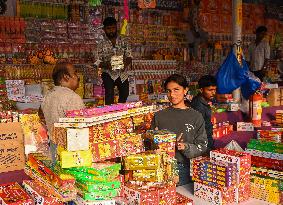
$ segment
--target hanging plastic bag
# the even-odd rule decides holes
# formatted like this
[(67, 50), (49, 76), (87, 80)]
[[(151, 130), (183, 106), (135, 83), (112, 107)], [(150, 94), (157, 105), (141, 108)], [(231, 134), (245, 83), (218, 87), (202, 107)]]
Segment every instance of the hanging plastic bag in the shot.
[(227, 149), (232, 150), (240, 152), (244, 152), (244, 151), (241, 147), (236, 141), (232, 140), (232, 141), (224, 147)]
[(250, 96), (254, 94), (257, 89), (261, 86), (261, 82), (260, 79), (255, 76), (252, 72), (248, 71), (248, 66), (245, 60), (243, 60), (243, 66), (246, 71), (245, 74), (246, 79), (245, 83), (242, 84), (241, 89), (242, 96), (246, 99), (249, 99)]
[(220, 94), (228, 94), (230, 93), (241, 86), (241, 85), (245, 83), (247, 78), (246, 77), (245, 73), (248, 71), (248, 67), (246, 66), (242, 68), (232, 50), (230, 52), (226, 59), (219, 69), (216, 75), (217, 81), (217, 87), (218, 91), (216, 91)]

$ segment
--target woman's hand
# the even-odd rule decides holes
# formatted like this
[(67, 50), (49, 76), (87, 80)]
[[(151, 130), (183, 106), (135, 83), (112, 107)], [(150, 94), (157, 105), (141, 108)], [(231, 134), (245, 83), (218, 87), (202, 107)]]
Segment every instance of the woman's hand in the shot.
[(181, 133), (177, 139), (177, 149), (181, 151), (182, 150), (186, 149), (187, 147), (187, 145), (183, 142), (183, 138), (182, 137), (183, 133)]

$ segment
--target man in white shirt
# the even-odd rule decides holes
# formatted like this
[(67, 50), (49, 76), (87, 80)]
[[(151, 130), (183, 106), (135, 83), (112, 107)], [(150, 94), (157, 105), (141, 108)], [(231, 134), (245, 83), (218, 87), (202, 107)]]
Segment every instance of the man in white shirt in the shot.
[(267, 28), (264, 26), (259, 26), (256, 30), (256, 38), (255, 42), (250, 45), (249, 48), (249, 57), (248, 59), (250, 63), (250, 70), (262, 81), (264, 77), (264, 68), (266, 65), (267, 61), (270, 57), (270, 48), (269, 43), (263, 38), (265, 37), (267, 32)]
[(52, 76), (55, 86), (45, 97), (41, 105), (41, 109), (43, 113), (47, 127), (50, 141), (50, 145), (52, 157), (52, 160), (55, 161), (56, 159), (56, 154), (57, 146), (53, 142), (53, 129), (54, 123), (58, 123), (60, 118), (65, 117), (65, 112), (69, 110), (76, 110), (85, 108), (83, 101), (79, 95), (74, 92), (79, 87), (79, 78), (75, 70), (74, 66), (68, 63), (58, 63), (54, 68)]

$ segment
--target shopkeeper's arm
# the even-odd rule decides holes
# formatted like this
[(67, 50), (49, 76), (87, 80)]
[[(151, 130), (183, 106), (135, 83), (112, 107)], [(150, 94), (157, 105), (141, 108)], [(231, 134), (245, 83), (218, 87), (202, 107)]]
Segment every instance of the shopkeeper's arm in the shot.
[(180, 150), (186, 157), (190, 159), (201, 155), (207, 150), (207, 143), (208, 145), (207, 135), (205, 129), (205, 123), (203, 119), (202, 118), (198, 118), (200, 119), (196, 122), (195, 126), (197, 130), (195, 131), (194, 142), (193, 144), (187, 143), (186, 142), (184, 143), (185, 145), (183, 150)]

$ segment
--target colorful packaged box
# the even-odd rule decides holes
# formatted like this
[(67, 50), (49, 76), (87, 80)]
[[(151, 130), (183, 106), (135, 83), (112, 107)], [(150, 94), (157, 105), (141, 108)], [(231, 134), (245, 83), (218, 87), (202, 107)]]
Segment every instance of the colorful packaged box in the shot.
[(117, 204), (115, 202), (115, 200), (101, 200), (89, 201), (85, 200), (78, 196), (76, 200), (75, 201), (76, 204), (79, 205), (113, 205)]
[(129, 204), (146, 205), (159, 205), (159, 199), (158, 192), (157, 188), (152, 188), (136, 189), (133, 187), (124, 186), (124, 196), (126, 200)]
[(280, 201), (281, 194), (280, 187), (280, 183), (283, 183), (279, 180), (278, 180), (262, 177), (252, 175), (251, 178), (251, 195), (254, 199), (255, 198), (266, 201), (273, 204), (281, 204)]
[(44, 156), (41, 154), (40, 154), (33, 153), (28, 155), (28, 160), (27, 164), (34, 170), (44, 179), (54, 186), (56, 189), (67, 187), (65, 186), (75, 185), (75, 179), (73, 176), (64, 174), (59, 174), (59, 175), (56, 173), (50, 168), (52, 165), (51, 166), (47, 166), (47, 164), (52, 164), (51, 160), (49, 160)]
[(141, 134), (140, 134), (131, 133), (129, 134), (122, 135), (119, 137), (120, 149), (121, 156), (126, 156), (135, 154), (140, 153), (144, 151), (144, 145), (143, 140)]
[(236, 187), (230, 187), (218, 188), (209, 186), (199, 183), (195, 182), (197, 183), (194, 183), (194, 196), (195, 196), (204, 200), (214, 205), (223, 205), (227, 204), (232, 203), (234, 202), (236, 193)]
[(30, 196), (28, 195), (18, 183), (10, 183), (8, 184), (4, 184), (0, 185), (0, 204), (3, 205), (33, 205), (34, 203)]
[(125, 189), (124, 196), (128, 204), (139, 204), (137, 205), (144, 204), (151, 204), (155, 205), (160, 204), (176, 204), (176, 188), (175, 184), (167, 184), (151, 185), (153, 186), (147, 185), (144, 186), (132, 184), (128, 184), (124, 187)]
[(237, 122), (237, 131), (254, 131), (254, 127), (253, 123), (243, 122)]
[(247, 153), (230, 150), (223, 148), (220, 149), (211, 151), (210, 154), (210, 158), (214, 161), (220, 161), (237, 164), (236, 165), (236, 184), (237, 192), (235, 201), (236, 203), (248, 200), (250, 195), (250, 183), (249, 185), (250, 180), (251, 160), (251, 155)]
[(141, 154), (132, 155), (124, 157), (124, 162), (125, 170), (132, 170), (153, 169), (157, 169), (161, 167), (162, 160), (161, 162), (162, 156), (158, 154), (144, 153), (143, 153)]
[(176, 193), (176, 205), (193, 205), (193, 200), (179, 193)]
[(52, 141), (59, 146), (63, 147), (65, 150), (70, 151), (79, 151), (88, 150), (89, 148), (89, 128), (67, 128), (55, 127), (53, 131), (53, 134)]
[(82, 167), (70, 168), (69, 170), (73, 171), (89, 173), (89, 174), (103, 176), (109, 176), (110, 178), (114, 178), (118, 176), (121, 169), (121, 165), (120, 163), (106, 162), (102, 162), (98, 163), (92, 163), (91, 167)]
[(77, 181), (76, 184), (77, 187), (86, 192), (94, 192), (98, 190), (99, 191), (107, 190), (118, 189), (121, 187), (121, 182), (119, 180), (104, 182), (99, 181), (93, 182), (85, 181), (81, 180), (83, 181)]
[(6, 87), (9, 100), (12, 100), (19, 97), (24, 97), (25, 95), (25, 88), (24, 81), (22, 80), (7, 80), (5, 81), (6, 83)]
[(86, 192), (81, 190), (80, 189), (78, 193), (81, 198), (88, 201), (99, 200), (106, 200), (111, 199), (119, 195), (120, 190), (118, 189), (112, 189), (110, 190), (106, 190), (98, 191), (98, 190), (91, 192)]
[(110, 139), (108, 140), (96, 140), (90, 143), (92, 154), (92, 158), (93, 162), (97, 162), (115, 158), (121, 156), (120, 150), (120, 144), (118, 140), (114, 139)]
[(232, 186), (236, 184), (236, 168), (235, 164), (219, 161), (211, 161), (210, 158), (206, 157), (199, 157), (194, 159), (193, 164), (193, 172), (192, 179), (197, 182), (202, 183), (209, 186), (218, 187), (216, 188), (228, 187)]
[(62, 168), (68, 168), (84, 166), (91, 166), (92, 162), (92, 154), (90, 150), (82, 151), (75, 151), (73, 152), (69, 151), (65, 151), (62, 147), (58, 147), (57, 150), (58, 155), (59, 153), (60, 163)]
[(43, 178), (34, 170), (27, 166), (26, 166), (24, 170), (26, 174), (30, 177), (37, 183), (41, 186), (49, 193), (60, 200), (60, 201), (65, 202), (71, 201), (75, 199), (76, 199), (77, 194), (77, 190), (74, 185), (67, 185), (62, 188), (56, 188), (48, 181)]
[(164, 180), (164, 170), (162, 169), (152, 170), (148, 170), (142, 169), (144, 170), (134, 170), (132, 174), (134, 182), (135, 181), (139, 181), (154, 182), (163, 182)]
[(49, 193), (42, 187), (39, 184), (32, 180), (24, 180), (23, 182), (23, 186), (26, 192), (33, 198), (35, 205), (63, 205), (63, 202), (62, 202), (57, 198), (53, 196)]
[(67, 169), (65, 169), (64, 172), (74, 176), (75, 177), (77, 181), (90, 181), (94, 182), (98, 181), (105, 182), (113, 180), (116, 178), (118, 178), (114, 176), (119, 174), (111, 175), (95, 175), (83, 172), (75, 171)]

